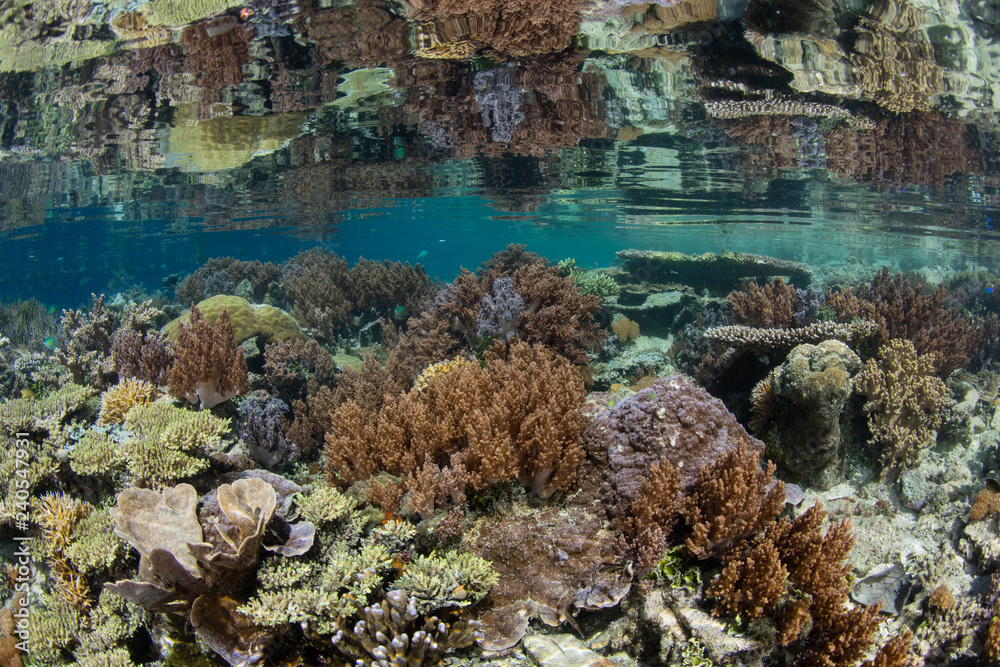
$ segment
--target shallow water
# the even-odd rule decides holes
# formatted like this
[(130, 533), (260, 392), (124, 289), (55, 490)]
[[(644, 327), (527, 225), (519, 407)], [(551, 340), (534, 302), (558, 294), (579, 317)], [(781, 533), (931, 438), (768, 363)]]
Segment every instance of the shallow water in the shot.
[[(212, 255), (279, 261), (319, 242), (345, 256), (416, 261), (446, 280), (512, 241), (555, 259), (574, 255), (581, 266), (611, 264), (614, 250), (628, 247), (696, 252), (736, 250), (799, 260), (818, 266), (849, 260), (901, 268), (990, 266), (996, 255), (997, 145), (995, 12), (989, 3), (817, 3), (781, 14), (781, 3), (697, 2), (585, 6), (551, 34), (476, 31), (444, 11), (389, 3), (181, 3), (192, 24), (170, 24), (172, 14), (115, 3), (80, 3), (65, 11), (11, 11), (0, 45), (0, 226), (5, 240), (0, 298), (37, 297), (62, 307), (84, 303), (91, 292), (116, 291), (135, 281), (155, 290), (164, 276), (191, 271)], [(795, 102), (803, 115), (734, 115), (724, 106), (748, 99), (775, 114)], [(879, 53), (864, 37), (887, 34)]]
[[(1000, 272), (1000, 13), (996, 0), (670, 0), (651, 2), (380, 0), (86, 0), (10, 1), (0, 10), (0, 306), (38, 299), (29, 333), (0, 309), (15, 351), (0, 344), (2, 399), (39, 398), (53, 388), (11, 361), (67, 350), (68, 336), (55, 322), (64, 309), (91, 309), (93, 293), (117, 305), (151, 298), (172, 317), (190, 304), (176, 291), (186, 277), (220, 256), (281, 264), (316, 246), (346, 258), (409, 262), (445, 284), (514, 243), (556, 262), (572, 257), (578, 269), (605, 269), (623, 288), (594, 317), (606, 329), (614, 315), (645, 316), (638, 344), (588, 349), (598, 391), (676, 369), (698, 375), (699, 337), (737, 282), (653, 281), (626, 268), (616, 253), (626, 249), (685, 253), (748, 253), (807, 265), (818, 288), (864, 285), (880, 267), (920, 273), (928, 293), (945, 280), (950, 316), (996, 324), (998, 279), (984, 272), (947, 283), (959, 271)], [(1000, 351), (996, 328), (948, 383), (951, 415), (939, 442), (903, 480), (879, 480), (879, 454), (868, 444), (862, 400), (855, 396), (844, 417), (843, 455), (832, 490), (803, 480), (805, 504), (822, 499), (837, 517), (855, 520), (854, 577), (913, 553), (940, 562), (916, 575), (926, 590), (945, 580), (961, 600), (976, 600), (974, 649), (939, 655), (923, 646), (929, 664), (962, 664), (984, 646), (987, 620), (998, 616), (997, 521), (956, 538), (975, 493), (995, 482), (1000, 425), (995, 360)], [(309, 328), (331, 354), (378, 350), (379, 316), (403, 326), (410, 313), (399, 298), (336, 329)], [(750, 389), (784, 358), (752, 355), (732, 373), (697, 378), (748, 425)], [(909, 613), (887, 622), (880, 638), (924, 623), (926, 591)], [(145, 636), (130, 639), (131, 660), (151, 664), (164, 645)], [(90, 422), (63, 439), (44, 443), (65, 465)], [(113, 505), (121, 478), (86, 491), (90, 503)], [(558, 515), (555, 504), (507, 497), (526, 514)], [(587, 640), (612, 631), (584, 612)], [(266, 299), (291, 310), (297, 306), (278, 284)], [(629, 665), (661, 665), (650, 646)], [(36, 491), (76, 486), (69, 472)], [(317, 473), (305, 466), (281, 469), (299, 481)], [(701, 562), (687, 565), (708, 580), (718, 572)], [(247, 417), (225, 402), (219, 410), (241, 424)], [(258, 353), (254, 389), (267, 388)], [(765, 664), (787, 664), (770, 643)], [(298, 274), (295, 260), (284, 265), (283, 280)], [(67, 652), (38, 664), (70, 664)], [(108, 573), (91, 578), (94, 599)], [(0, 626), (0, 656), (11, 635)], [(628, 309), (648, 297), (649, 312)], [(96, 394), (111, 388), (89, 377)], [(202, 477), (199, 494), (215, 489)], [(867, 361), (877, 350), (858, 347)], [(86, 420), (96, 420), (94, 397)]]

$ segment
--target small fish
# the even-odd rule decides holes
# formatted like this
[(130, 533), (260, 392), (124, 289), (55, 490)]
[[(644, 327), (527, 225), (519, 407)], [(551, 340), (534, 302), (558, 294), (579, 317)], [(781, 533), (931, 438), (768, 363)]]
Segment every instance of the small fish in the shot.
[(43, 345), (49, 349), (54, 350), (57, 344), (55, 338), (50, 336), (43, 340)]
[(55, 305), (50, 305), (46, 311), (50, 314), (55, 314), (57, 309)]
[(428, 254), (428, 251), (424, 250), (420, 251), (420, 252), (417, 257), (418, 260), (423, 258), (424, 257)]
[(991, 294), (994, 292), (994, 288), (990, 287), (988, 287), (984, 288), (984, 290), (987, 294)]
[(23, 388), (21, 392), (22, 397), (26, 399), (35, 399), (36, 395), (34, 391), (29, 388)]
[(407, 313), (406, 308), (401, 305), (396, 307), (393, 311), (394, 317), (399, 320), (405, 319)]
[(241, 20), (246, 21), (255, 14), (254, 10), (248, 7), (243, 7), (245, 8), (241, 9), (240, 16)]

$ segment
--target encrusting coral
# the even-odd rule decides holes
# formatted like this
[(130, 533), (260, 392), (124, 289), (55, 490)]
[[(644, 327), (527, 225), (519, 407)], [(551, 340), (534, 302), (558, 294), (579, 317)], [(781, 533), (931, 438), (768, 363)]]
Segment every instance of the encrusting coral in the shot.
[(879, 349), (879, 360), (870, 359), (854, 381), (855, 390), (869, 398), (864, 406), (873, 442), (882, 445), (883, 474), (897, 474), (900, 468), (916, 464), (922, 450), (934, 444), (941, 421), (940, 411), (950, 402), (949, 393), (943, 381), (934, 376), (934, 354), (919, 355), (910, 340), (893, 340)]
[(177, 335), (174, 364), (170, 371), (169, 388), (172, 395), (185, 398), (191, 403), (202, 408), (211, 408), (249, 389), (246, 364), (242, 350), (237, 346), (230, 323), (228, 312), (224, 308), (220, 313), (214, 328), (201, 314), (197, 307), (192, 307), (189, 326), (181, 324)]

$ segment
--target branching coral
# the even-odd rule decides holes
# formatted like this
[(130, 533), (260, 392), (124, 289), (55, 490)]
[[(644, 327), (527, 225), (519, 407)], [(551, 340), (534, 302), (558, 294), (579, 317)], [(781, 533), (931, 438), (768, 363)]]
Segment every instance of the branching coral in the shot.
[(733, 320), (736, 324), (770, 328), (785, 328), (793, 325), (793, 312), (798, 301), (796, 290), (778, 277), (771, 281), (763, 288), (753, 282), (748, 283), (742, 290), (731, 292), (728, 297), (733, 313)]
[(913, 465), (918, 459), (921, 451), (936, 442), (936, 430), (941, 422), (940, 410), (950, 402), (947, 386), (934, 375), (934, 359), (932, 355), (919, 355), (909, 340), (893, 340), (879, 349), (880, 361), (872, 359), (867, 362), (865, 367), (855, 380), (855, 390), (869, 398), (863, 408), (869, 415), (868, 423), (873, 442), (881, 445), (884, 474), (897, 473), (900, 467)]
[(943, 376), (967, 364), (972, 353), (979, 345), (979, 333), (965, 318), (951, 309), (948, 304), (949, 294), (942, 285), (932, 292), (926, 291), (922, 281), (899, 273), (893, 275), (886, 267), (876, 274), (869, 286), (856, 289), (849, 288), (829, 294), (828, 305), (837, 311), (838, 317), (843, 321), (850, 321), (860, 317), (878, 324), (878, 331), (874, 342), (881, 347), (894, 339), (908, 339), (920, 355), (931, 353), (936, 355), (933, 361), (934, 372)]
[(684, 541), (689, 552), (702, 559), (726, 553), (737, 542), (755, 534), (777, 517), (785, 503), (785, 488), (782, 482), (772, 480), (776, 466), (772, 463), (763, 471), (758, 462), (758, 450), (741, 440), (734, 449), (700, 470), (692, 493), (683, 499), (681, 509), (685, 521), (692, 530), (692, 535)]
[(242, 349), (238, 347), (234, 338), (227, 310), (222, 310), (214, 329), (201, 314), (197, 307), (192, 307), (189, 326), (180, 325), (175, 351), (175, 360), (170, 372), (169, 390), (172, 395), (186, 398), (190, 402), (203, 408), (210, 408), (248, 390), (247, 369)]
[(58, 348), (57, 353), (58, 360), (70, 369), (77, 384), (89, 383), (96, 387), (102, 387), (108, 377), (114, 373), (114, 365), (112, 359), (112, 338), (115, 328), (113, 317), (104, 304), (104, 296), (92, 295), (93, 305), (89, 312), (63, 310), (61, 325), (69, 340), (65, 348)]
[(759, 328), (737, 325), (720, 326), (707, 329), (703, 334), (706, 339), (736, 348), (759, 354), (766, 354), (790, 349), (798, 345), (810, 343), (815, 344), (825, 340), (837, 340), (848, 343), (856, 343), (876, 335), (877, 325), (864, 319), (846, 324), (830, 322), (818, 322), (804, 326), (785, 329), (769, 328)]
[[(409, 383), (421, 369), (430, 364), (455, 355), (458, 351), (488, 344), (490, 338), (479, 338), (480, 316), (487, 334), (495, 330), (502, 332), (504, 337), (547, 346), (576, 364), (584, 364), (586, 360), (585, 348), (605, 338), (607, 333), (596, 325), (594, 314), (600, 306), (600, 298), (593, 295), (583, 295), (571, 277), (560, 277), (558, 268), (550, 267), (543, 258), (526, 264), (518, 258), (513, 269), (504, 268), (503, 260), (481, 267), (479, 275), (463, 270), (453, 283), (440, 292), (429, 309), (409, 322), (410, 332), (402, 336), (387, 365), (399, 382)], [(503, 313), (496, 313), (498, 296), (497, 289), (505, 295)], [(521, 311), (512, 307), (515, 293), (524, 305)]]
[(154, 387), (147, 381), (136, 379), (123, 379), (115, 386), (107, 390), (101, 397), (101, 408), (97, 425), (104, 426), (121, 423), (130, 409), (134, 406), (148, 404), (154, 395)]
[(384, 471), (404, 475), (414, 508), (426, 517), (449, 496), (458, 496), (468, 487), (478, 490), (516, 477), (544, 498), (572, 483), (583, 454), (580, 442), (580, 409), (584, 394), (582, 382), (573, 367), (546, 349), (517, 342), (504, 357), (488, 355), (485, 369), (475, 364), (463, 365), (429, 380), (423, 389), (416, 388), (395, 400), (387, 401), (374, 419), (368, 418), (352, 399), (336, 410), (332, 432), (326, 436), (327, 476), (331, 483), (346, 485)]

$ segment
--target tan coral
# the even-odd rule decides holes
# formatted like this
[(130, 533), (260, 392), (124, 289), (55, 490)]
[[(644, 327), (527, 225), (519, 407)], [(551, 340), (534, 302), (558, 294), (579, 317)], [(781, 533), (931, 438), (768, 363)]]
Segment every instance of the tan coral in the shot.
[(102, 396), (100, 413), (97, 425), (106, 426), (123, 422), (128, 411), (134, 406), (148, 404), (151, 400), (155, 389), (150, 382), (134, 378), (121, 380), (117, 385), (107, 390)]

